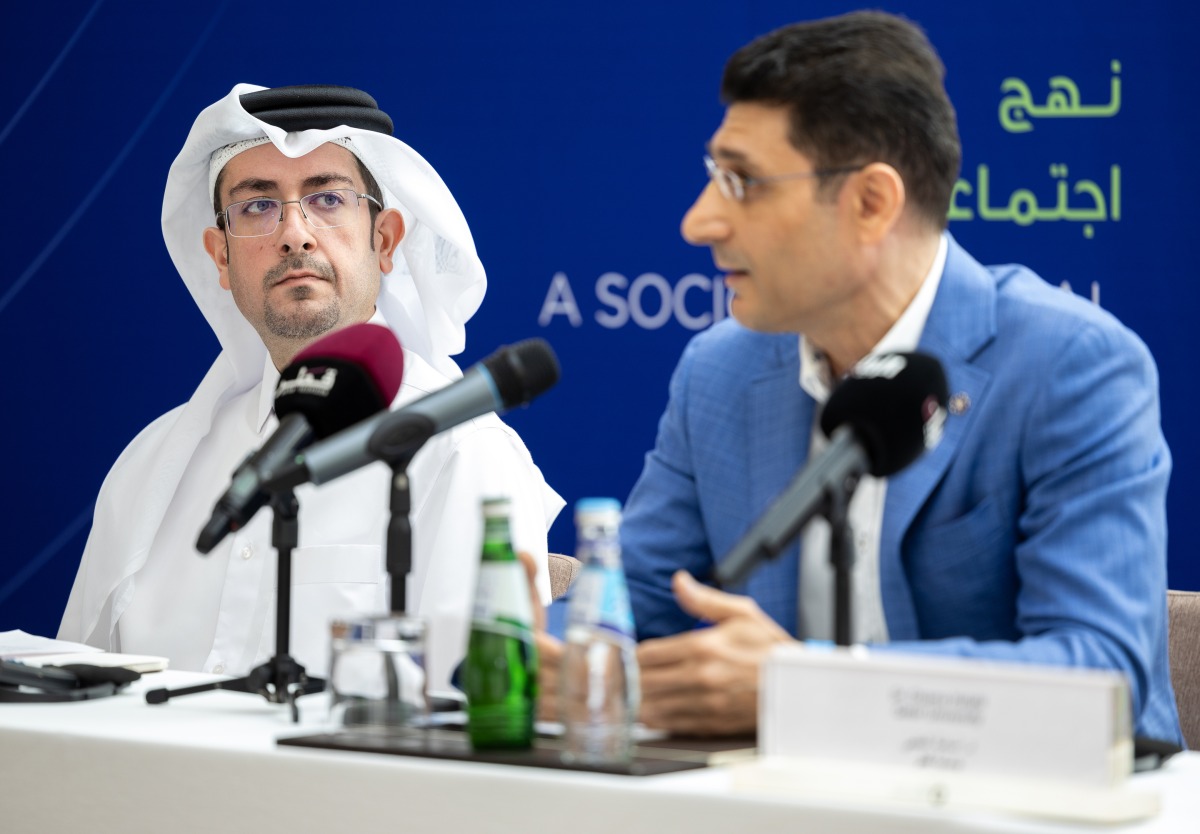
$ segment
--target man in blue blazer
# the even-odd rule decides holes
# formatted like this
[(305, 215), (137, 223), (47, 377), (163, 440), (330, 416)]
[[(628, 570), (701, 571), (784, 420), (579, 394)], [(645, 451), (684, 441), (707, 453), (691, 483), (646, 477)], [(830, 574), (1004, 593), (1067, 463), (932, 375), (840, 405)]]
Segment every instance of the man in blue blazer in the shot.
[(758, 667), (773, 643), (827, 635), (831, 588), (821, 574), (829, 543), (815, 527), (779, 560), (761, 566), (737, 595), (699, 584), (811, 456), (817, 415), (830, 388), (863, 357), (883, 351), (916, 349), (935, 355), (944, 366), (952, 398), (942, 443), (907, 469), (885, 480), (866, 479), (850, 505), (859, 549), (854, 626), (858, 639), (901, 651), (1119, 670), (1129, 679), (1137, 734), (1181, 742), (1167, 659), (1165, 499), (1171, 460), (1160, 428), (1156, 368), (1144, 344), (1109, 314), (1018, 266), (984, 268), (943, 230), (961, 158), (954, 113), (943, 88), (941, 63), (918, 27), (883, 13), (859, 13), (778, 30), (744, 47), (729, 61), (721, 87), (727, 115), (708, 146), (710, 182), (682, 221), (685, 239), (710, 248), (732, 291), (732, 317), (693, 339), (677, 366), (656, 444), (627, 503), (621, 537), (640, 643), (644, 721), (673, 730), (707, 734), (748, 731), (756, 725)]

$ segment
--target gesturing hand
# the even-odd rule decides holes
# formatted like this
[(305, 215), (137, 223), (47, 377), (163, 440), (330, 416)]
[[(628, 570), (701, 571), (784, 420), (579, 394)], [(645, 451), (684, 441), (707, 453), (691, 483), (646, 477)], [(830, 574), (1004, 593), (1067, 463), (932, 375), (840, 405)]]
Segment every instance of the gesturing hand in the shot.
[(518, 557), (524, 565), (529, 585), (529, 591), (534, 614), (534, 635), (539, 658), (538, 685), (538, 720), (556, 721), (558, 714), (557, 702), (559, 691), (559, 669), (561, 665), (564, 649), (563, 643), (546, 632), (546, 612), (540, 601), (539, 593), (536, 585), (537, 569), (536, 561), (527, 553), (519, 552)]
[(773, 645), (791, 640), (790, 636), (748, 597), (730, 594), (702, 585), (684, 571), (677, 571), (672, 580), (673, 590), (682, 609), (694, 616), (715, 624), (711, 627), (669, 637), (646, 640), (639, 645), (637, 654), (641, 673), (642, 702), (641, 719), (645, 724), (683, 735), (731, 735), (753, 731), (757, 724), (758, 686), (760, 666)]

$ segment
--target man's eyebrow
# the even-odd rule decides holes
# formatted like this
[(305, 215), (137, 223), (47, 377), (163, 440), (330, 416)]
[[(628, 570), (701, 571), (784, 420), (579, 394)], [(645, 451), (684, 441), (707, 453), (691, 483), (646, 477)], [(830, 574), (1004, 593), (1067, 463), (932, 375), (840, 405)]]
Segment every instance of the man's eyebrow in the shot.
[(705, 145), (707, 152), (715, 161), (738, 164), (744, 166), (752, 165), (749, 156), (743, 152), (738, 150), (724, 147), (716, 148), (710, 142)]
[[(245, 193), (264, 194), (277, 193), (280, 185), (275, 181), (261, 178), (249, 177), (234, 185), (228, 192), (231, 197)], [(331, 184), (348, 185), (352, 187), (357, 187), (353, 179), (348, 175), (335, 172), (324, 172), (307, 177), (301, 183), (302, 189), (322, 188)]]
[(325, 172), (308, 177), (301, 183), (305, 188), (316, 187), (323, 187), (332, 184), (344, 184), (357, 188), (353, 179), (347, 175), (334, 172)]
[(276, 181), (254, 178), (246, 178), (230, 188), (229, 192), (230, 196), (235, 196), (244, 192), (255, 192), (260, 194), (264, 194), (278, 188)]

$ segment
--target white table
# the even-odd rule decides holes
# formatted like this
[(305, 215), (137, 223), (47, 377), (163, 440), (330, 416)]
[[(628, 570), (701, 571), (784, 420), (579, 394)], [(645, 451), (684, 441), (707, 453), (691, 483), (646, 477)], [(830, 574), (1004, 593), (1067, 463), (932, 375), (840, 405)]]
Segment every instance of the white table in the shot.
[(501, 831), (566, 834), (665, 834), (672, 831), (755, 832), (1001, 832), (1055, 834), (1084, 831), (1200, 832), (1200, 752), (1175, 757), (1163, 772), (1134, 776), (1138, 787), (1162, 792), (1163, 814), (1134, 827), (1096, 828), (946, 809), (870, 808), (736, 794), (728, 770), (713, 768), (652, 777), (617, 776), (276, 746), (277, 736), (320, 732), (324, 714), (323, 694), (301, 699), (303, 721), (297, 726), (287, 720), (286, 709), (252, 695), (218, 692), (188, 696), (156, 707), (145, 704), (142, 693), (151, 687), (188, 685), (212, 678), (195, 673), (168, 672), (145, 677), (120, 696), (86, 702), (59, 704), (0, 704), (0, 831), (10, 834), (137, 832), (317, 832), (321, 834)]

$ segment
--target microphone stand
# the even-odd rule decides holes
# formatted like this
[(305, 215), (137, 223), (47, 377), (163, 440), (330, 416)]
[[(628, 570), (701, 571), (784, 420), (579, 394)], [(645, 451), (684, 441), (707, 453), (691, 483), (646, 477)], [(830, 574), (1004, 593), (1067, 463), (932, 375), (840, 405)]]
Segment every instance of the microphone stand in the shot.
[(389, 506), (391, 514), (388, 527), (386, 546), (386, 563), (390, 584), (390, 607), (393, 615), (403, 614), (406, 604), (407, 578), (412, 566), (412, 533), (409, 515), (411, 508), (410, 485), (407, 468), (413, 457), (437, 431), (434, 422), (426, 415), (416, 414), (384, 424), (374, 430), (368, 441), (368, 448), (374, 457), (387, 463), (392, 469)]
[(322, 679), (308, 676), (304, 668), (289, 653), (290, 627), (290, 599), (292, 551), (298, 544), (298, 504), (291, 486), (271, 491), (270, 505), (273, 511), (272, 544), (277, 553), (276, 652), (267, 662), (253, 669), (244, 677), (175, 689), (159, 688), (146, 692), (146, 701), (150, 704), (162, 704), (171, 698), (215, 690), (225, 690), (259, 694), (272, 703), (289, 703), (293, 723), (299, 721), (297, 697), (322, 691), (326, 682)]
[[(389, 509), (391, 514), (386, 537), (386, 564), (390, 586), (390, 605), (392, 617), (404, 617), (407, 604), (407, 579), (412, 567), (412, 541), (410, 480), (406, 470), (414, 456), (437, 431), (433, 422), (423, 415), (416, 415), (377, 430), (371, 437), (369, 447), (376, 458), (387, 463), (392, 469)], [(400, 683), (394, 665), (386, 662), (385, 669), (388, 701), (396, 702), (400, 700)], [(433, 710), (462, 709), (462, 702), (447, 700), (439, 707), (439, 699), (433, 698)]]
[(739, 543), (725, 560), (715, 566), (713, 578), (717, 587), (735, 587), (744, 582), (760, 562), (778, 557), (799, 535), (810, 519), (820, 516), (830, 524), (829, 557), (833, 575), (833, 622), (836, 645), (847, 646), (852, 645), (852, 572), (856, 557), (848, 515), (849, 504), (859, 482), (859, 474), (849, 474), (838, 483), (824, 483), (816, 493), (789, 499), (800, 503), (806, 514), (802, 515), (791, 506), (792, 516), (786, 523), (778, 523), (749, 547)]
[(852, 642), (852, 572), (856, 557), (852, 530), (849, 523), (848, 510), (850, 500), (857, 486), (857, 478), (850, 478), (839, 489), (831, 487), (827, 490), (823, 515), (830, 526), (830, 562), (834, 572), (834, 633), (836, 646), (850, 646)]
[(417, 450), (411, 450), (386, 458), (392, 470), (389, 507), (391, 515), (388, 526), (386, 541), (386, 565), (390, 583), (390, 607), (393, 614), (403, 614), (406, 607), (407, 578), (412, 566), (412, 532), (410, 516), (411, 504), (410, 482), (406, 468)]

